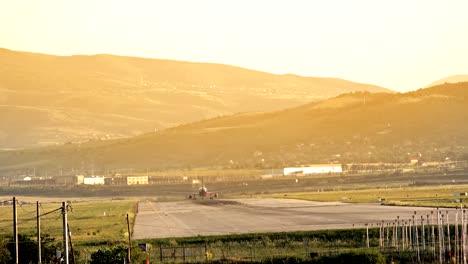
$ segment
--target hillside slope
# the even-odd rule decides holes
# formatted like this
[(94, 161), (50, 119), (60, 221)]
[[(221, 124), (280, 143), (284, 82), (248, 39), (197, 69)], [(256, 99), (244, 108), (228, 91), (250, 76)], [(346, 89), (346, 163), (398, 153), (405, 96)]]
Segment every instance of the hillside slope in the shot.
[(12, 148), (54, 144), (71, 141), (76, 142), (89, 139), (126, 137), (186, 123), (239, 112), (258, 111), (272, 111), (300, 105), (314, 100), (332, 97), (344, 92), (363, 90), (376, 92), (388, 90), (377, 86), (355, 83), (339, 79), (302, 77), (293, 75), (275, 75), (226, 65), (151, 59), (105, 55), (83, 56), (55, 56), (6, 50), (0, 49), (0, 129), (0, 148)]
[(454, 159), (467, 158), (468, 144), (468, 83), (442, 85), (403, 94), (378, 93), (374, 94), (365, 92), (344, 94), (327, 100), (272, 113), (240, 114), (217, 118), (172, 128), (127, 139), (108, 141), (95, 141), (84, 144), (70, 144), (62, 146), (18, 151), (8, 151), (0, 152), (0, 170), (11, 171), (34, 167), (53, 170), (57, 167), (68, 168), (86, 168), (103, 169), (132, 168), (136, 170), (203, 167), (253, 167), (274, 168), (299, 164), (331, 162), (408, 162), (411, 157), (417, 156), (427, 160), (442, 160), (448, 157)]
[(430, 87), (447, 83), (455, 83), (464, 82), (468, 82), (468, 74), (464, 75), (455, 75), (444, 78), (436, 81), (428, 85), (427, 87)]

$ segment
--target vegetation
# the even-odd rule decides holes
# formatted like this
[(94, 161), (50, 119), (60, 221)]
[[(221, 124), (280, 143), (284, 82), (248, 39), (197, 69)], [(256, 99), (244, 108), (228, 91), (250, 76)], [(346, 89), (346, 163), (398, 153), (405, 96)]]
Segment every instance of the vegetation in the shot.
[(384, 255), (378, 251), (369, 251), (366, 250), (362, 251), (356, 251), (344, 253), (332, 256), (326, 256), (322, 257), (312, 263), (323, 264), (329, 263), (342, 264), (385, 264), (386, 260)]
[[(280, 177), (267, 180), (256, 180), (240, 177), (240, 181), (217, 181), (211, 177), (207, 183), (211, 190), (231, 190), (230, 197), (244, 193), (249, 196), (304, 199), (320, 201), (377, 202), (380, 196), (381, 202), (441, 206), (457, 205), (453, 193), (467, 191), (468, 184), (438, 186), (439, 183), (450, 182), (454, 179), (458, 182), (463, 180), (465, 173), (450, 175), (430, 174), (426, 175), (412, 174), (394, 175), (393, 179), (382, 175), (316, 175), (308, 177), (290, 177)], [(170, 249), (177, 248), (178, 260), (183, 254), (181, 247), (193, 248), (194, 256), (198, 249), (204, 252), (205, 244), (215, 262), (222, 258), (224, 262), (235, 261), (262, 263), (285, 261), (296, 263), (303, 261), (328, 261), (335, 257), (337, 262), (341, 258), (371, 258), (362, 251), (365, 247), (365, 229), (351, 229), (347, 230), (328, 230), (308, 232), (245, 234), (224, 236), (160, 239), (133, 241), (132, 261), (140, 261), (148, 257), (153, 261), (159, 261), (159, 244)], [(128, 212), (133, 224), (137, 201), (95, 199), (86, 201), (80, 200), (69, 199), (68, 216), (76, 258), (82, 261), (112, 262), (125, 257), (128, 237), (125, 217)], [(79, 186), (62, 188), (52, 187), (40, 187), (41, 192), (65, 195), (86, 194), (117, 195), (150, 195), (152, 199), (161, 199), (161, 195), (172, 192), (182, 197), (192, 188), (191, 183), (167, 183), (142, 186)], [(55, 210), (60, 208), (61, 203), (44, 203), (41, 207), (41, 213), (53, 212), (42, 217), (42, 228), (45, 240), (51, 249), (60, 248), (62, 232), (60, 211)], [(18, 211), (19, 233), (30, 246), (34, 247), (35, 239), (35, 203), (30, 203), (32, 198), (19, 198)], [(0, 226), (3, 235), (11, 237), (11, 204), (4, 202), (0, 209)], [(381, 252), (388, 263), (391, 256), (395, 263), (407, 263), (414, 255)], [(378, 229), (369, 229), (371, 247), (377, 247)], [(149, 253), (144, 253), (138, 250), (137, 243), (147, 243), (153, 246)], [(20, 192), (26, 194), (28, 190), (33, 191), (33, 186), (20, 189), (10, 187), (3, 190)], [(417, 186), (416, 182), (430, 182), (436, 186)], [(194, 261), (202, 261), (206, 256), (202, 254)], [(165, 252), (169, 255), (165, 261), (171, 261), (171, 252)], [(266, 190), (275, 194), (260, 194)], [(358, 249), (359, 253), (349, 253), (353, 249)], [(406, 186), (410, 183), (410, 187), (398, 187), (400, 183)], [(370, 254), (378, 261), (381, 257)], [(202, 173), (215, 173), (208, 170)], [(310, 254), (317, 254), (312, 259)], [(295, 193), (284, 190), (299, 191)], [(32, 258), (35, 253), (31, 250)], [(311, 189), (315, 191), (303, 192)]]
[(460, 202), (456, 199), (464, 199), (464, 196), (458, 197), (454, 194), (459, 193), (463, 193), (468, 189), (468, 185), (445, 185), (447, 186), (414, 187), (392, 188), (385, 189), (385, 188), (357, 190), (318, 192), (296, 193), (289, 193), (265, 195), (260, 196), (265, 197), (286, 198), (327, 202), (332, 201), (356, 203), (381, 203), (387, 205), (429, 206), (432, 207), (460, 207)]
[(369, 162), (408, 163), (412, 157), (417, 156), (423, 161), (467, 160), (468, 139), (464, 131), (468, 131), (468, 123), (466, 122), (468, 83), (442, 85), (404, 94), (388, 94), (354, 93), (341, 95), (325, 101), (277, 112), (242, 114), (211, 119), (126, 139), (93, 142), (27, 150), (4, 151), (0, 153), (0, 168), (12, 172), (33, 166), (39, 171), (56, 170), (59, 163), (65, 169), (78, 168), (89, 171), (93, 168), (107, 169), (132, 168), (138, 171), (197, 168), (252, 168), (267, 169), (304, 164), (336, 162), (340, 163)]
[[(128, 243), (128, 236), (126, 219), (126, 215), (129, 215), (130, 223), (133, 227), (137, 205), (136, 201), (130, 201), (120, 200), (116, 201), (70, 202), (67, 215), (76, 259), (90, 259), (90, 254), (94, 251), (100, 249), (104, 250)], [(62, 227), (62, 219), (61, 210), (54, 211), (62, 206), (58, 203), (41, 204), (41, 231), (43, 243), (43, 251), (44, 259), (55, 256), (55, 249), (62, 249), (62, 238), (63, 234)], [(24, 263), (29, 263), (30, 259), (37, 260), (36, 219), (36, 204), (25, 203), (20, 200), (18, 206), (18, 232), (20, 236), (21, 245), (19, 249), (21, 257), (29, 260)], [(12, 205), (0, 207), (0, 225), (2, 226), (1, 233), (2, 237), (12, 237)], [(8, 245), (11, 255), (13, 254), (11, 241)]]
[[(68, 209), (68, 222), (73, 235), (71, 240), (78, 245), (83, 244), (113, 244), (124, 241), (128, 238), (126, 219), (127, 212), (133, 224), (136, 211), (136, 201), (120, 201), (82, 202), (70, 203)], [(18, 208), (18, 230), (19, 234), (36, 234), (36, 204), (24, 204), (20, 201)], [(60, 241), (62, 234), (62, 221), (61, 210), (59, 210), (41, 217), (41, 231)], [(2, 226), (2, 230), (5, 235), (12, 235), (12, 230), (10, 227), (12, 223), (12, 206), (2, 206), (0, 209), (0, 223)], [(60, 208), (60, 203), (41, 204), (41, 215)]]
[[(163, 252), (163, 262), (189, 262), (204, 263), (206, 256), (211, 263), (315, 263), (319, 264), (326, 263), (423, 263), (437, 263), (438, 258), (433, 255), (432, 250), (426, 247), (426, 251), (422, 250), (418, 258), (416, 251), (401, 250), (391, 247), (383, 249), (378, 247), (379, 230), (372, 227), (369, 231), (370, 241), (370, 248), (365, 247), (365, 235), (366, 231), (362, 229), (309, 231), (303, 232), (247, 234), (220, 236), (181, 238), (173, 238), (149, 240), (143, 242), (161, 246), (161, 251), (156, 249), (151, 255), (150, 260), (154, 262), (160, 261), (160, 252)], [(182, 247), (185, 253), (190, 252), (190, 255), (182, 255)]]
[(296, 106), (301, 104), (355, 90), (389, 91), (380, 87), (331, 78), (309, 78), (293, 75), (276, 75), (225, 65), (139, 58), (107, 55), (83, 56), (68, 56), (64, 57), (13, 51), (0, 48), (0, 57), (4, 66), (0, 71), (0, 82), (8, 94), (1, 108), (2, 115), (0, 148), (18, 148), (92, 139), (105, 139), (135, 135), (216, 116), (249, 111), (271, 111)]
[[(154, 261), (159, 260), (159, 245), (169, 248), (177, 248), (184, 247), (204, 250), (206, 245), (214, 261), (220, 258), (227, 262), (237, 260), (267, 263), (277, 263), (281, 261), (296, 263), (303, 261), (317, 261), (315, 263), (338, 263), (345, 259), (357, 259), (363, 263), (374, 263), (364, 261), (381, 261), (381, 253), (388, 262), (390, 255), (395, 262), (399, 258), (403, 264), (405, 259), (414, 258), (414, 255), (392, 254), (383, 252), (376, 254), (361, 250), (365, 247), (365, 229), (350, 229), (346, 230), (331, 230), (277, 233), (240, 234), (229, 236), (220, 236), (142, 240), (133, 242), (132, 260), (139, 261), (148, 258)], [(126, 257), (127, 232), (125, 215), (129, 213), (132, 225), (136, 209), (137, 202), (122, 200), (102, 200), (100, 201), (71, 201), (68, 211), (68, 216), (76, 258), (81, 260), (98, 261), (94, 263), (111, 263)], [(423, 201), (441, 207), (444, 200), (454, 199), (453, 193), (465, 191), (468, 185), (447, 186), (377, 189), (299, 193), (284, 193), (269, 196), (328, 201), (343, 201), (343, 197), (348, 197), (348, 202), (377, 202), (379, 197), (387, 202), (397, 202), (414, 203)], [(60, 203), (48, 203), (41, 206), (41, 213), (52, 212), (41, 218), (45, 242), (50, 249), (61, 248), (61, 216), (60, 211), (51, 212), (60, 207)], [(35, 246), (35, 204), (20, 200), (18, 207), (19, 232), (25, 245)], [(3, 228), (3, 236), (11, 236), (11, 205), (5, 204), (0, 210), (0, 224)], [(379, 229), (371, 228), (369, 232), (371, 248), (378, 246)], [(143, 253), (135, 246), (139, 243), (147, 243), (153, 246), (149, 253)], [(321, 176), (330, 178), (334, 182), (342, 176), (337, 175)], [(265, 188), (269, 188), (269, 182), (257, 181)], [(284, 182), (276, 180), (271, 182), (284, 186)], [(30, 250), (31, 259), (35, 254), (35, 250)], [(318, 177), (311, 177), (310, 181), (317, 181)], [(233, 183), (225, 183), (235, 188)], [(249, 188), (255, 182), (249, 182)], [(350, 251), (357, 248), (358, 252)], [(180, 256), (183, 252), (177, 251)], [(204, 259), (203, 253), (200, 258)]]
[[(38, 253), (37, 240), (34, 240), (30, 237), (23, 235), (18, 235), (18, 252), (21, 252), (18, 256), (19, 264), (28, 264), (36, 261), (38, 257)], [(57, 241), (46, 234), (41, 237), (41, 258), (44, 263), (54, 263), (56, 258), (56, 249), (64, 248), (60, 246), (60, 240)], [(0, 245), (0, 255), (3, 261), (0, 259), (0, 263), (12, 263), (13, 258), (15, 255), (14, 240), (11, 236), (8, 240), (6, 247), (1, 247), (3, 245)], [(6, 248), (9, 251), (5, 251)]]
[(100, 249), (97, 251), (91, 254), (91, 260), (90, 264), (108, 264), (121, 263), (125, 263), (126, 260), (128, 260), (128, 255), (127, 248), (126, 248), (122, 246), (118, 246), (111, 249), (104, 250)]

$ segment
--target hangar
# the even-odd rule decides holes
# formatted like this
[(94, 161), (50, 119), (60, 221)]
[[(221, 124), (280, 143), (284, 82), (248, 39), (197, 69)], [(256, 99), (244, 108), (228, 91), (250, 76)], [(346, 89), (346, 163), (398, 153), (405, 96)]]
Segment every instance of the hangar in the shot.
[(318, 174), (339, 173), (343, 172), (341, 164), (315, 164), (317, 165), (312, 165), (297, 167), (290, 167), (284, 168), (283, 173), (283, 175), (299, 175)]

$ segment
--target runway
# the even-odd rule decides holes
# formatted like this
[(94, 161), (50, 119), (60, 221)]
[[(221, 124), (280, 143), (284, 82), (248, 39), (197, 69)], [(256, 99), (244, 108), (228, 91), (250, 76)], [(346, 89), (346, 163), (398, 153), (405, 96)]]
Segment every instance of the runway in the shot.
[(161, 202), (143, 201), (139, 202), (139, 209), (134, 226), (133, 239), (137, 239), (215, 235), (262, 232), (275, 232), (330, 229), (351, 228), (362, 228), (367, 223), (375, 225), (382, 221), (394, 221), (398, 216), (408, 222), (417, 211), (415, 219), (420, 221), (421, 214), (425, 217), (433, 211), (435, 215), (437, 211), (433, 208), (389, 206), (384, 206), (377, 204), (356, 204), (332, 202), (316, 202), (288, 199), (231, 199), (229, 200), (221, 200)]

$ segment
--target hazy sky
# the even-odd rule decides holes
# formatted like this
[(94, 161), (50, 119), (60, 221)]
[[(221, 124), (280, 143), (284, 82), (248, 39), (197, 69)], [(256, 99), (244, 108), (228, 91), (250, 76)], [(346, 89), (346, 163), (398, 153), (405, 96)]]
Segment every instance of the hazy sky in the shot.
[(468, 0), (359, 0), (323, 0), (285, 1), (265, 0), (165, 0), (129, 1), (105, 0), (1, 0), (0, 5), (0, 47), (16, 50), (62, 55), (101, 53), (229, 64), (274, 73), (291, 73), (308, 76), (335, 77), (379, 85), (399, 91), (414, 90), (441, 78), (456, 74), (468, 74)]

